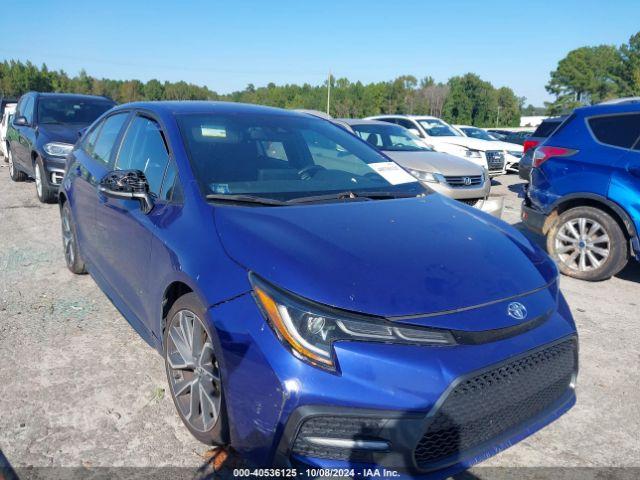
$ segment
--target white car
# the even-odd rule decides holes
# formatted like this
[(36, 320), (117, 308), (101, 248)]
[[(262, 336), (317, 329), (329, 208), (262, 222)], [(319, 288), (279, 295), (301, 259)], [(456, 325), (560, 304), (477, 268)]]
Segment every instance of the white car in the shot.
[(14, 114), (16, 106), (15, 102), (10, 104), (6, 104), (2, 118), (0, 122), (0, 154), (6, 161), (8, 154), (6, 144), (6, 135), (8, 126), (10, 121), (10, 117)]
[(422, 140), (428, 146), (437, 151), (451, 154), (471, 161), (486, 168), (491, 177), (507, 173), (505, 168), (506, 162), (504, 149), (498, 149), (489, 142), (468, 137), (464, 135), (449, 124), (438, 118), (431, 116), (409, 115), (381, 115), (369, 117), (366, 119), (383, 121), (400, 125), (410, 130)]
[(465, 125), (453, 125), (456, 129), (468, 137), (487, 141), (492, 143), (495, 148), (503, 150), (505, 154), (506, 166), (506, 170), (512, 172), (518, 172), (519, 162), (523, 155), (523, 146), (516, 144), (502, 141), (498, 139), (485, 130), (477, 127)]

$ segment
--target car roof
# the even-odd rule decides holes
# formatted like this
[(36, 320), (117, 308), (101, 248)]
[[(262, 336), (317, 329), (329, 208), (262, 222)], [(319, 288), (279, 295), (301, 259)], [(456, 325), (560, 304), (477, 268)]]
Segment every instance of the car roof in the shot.
[(386, 114), (384, 115), (375, 115), (372, 117), (381, 118), (400, 118), (417, 119), (415, 120), (422, 119), (433, 119), (440, 120), (440, 118), (434, 116), (424, 115), (417, 115), (395, 114)]
[(615, 113), (621, 113), (640, 112), (640, 102), (634, 101), (627, 101), (625, 98), (625, 101), (613, 103), (614, 102), (607, 102), (590, 106), (580, 107), (574, 110), (575, 114), (584, 116), (589, 115), (595, 115)]
[(29, 93), (33, 93), (39, 97), (54, 98), (61, 98), (84, 99), (95, 99), (106, 100), (115, 103), (113, 100), (105, 96), (90, 95), (84, 94), (69, 93), (53, 92), (27, 92)]
[(392, 127), (394, 126), (402, 128), (400, 126), (381, 121), (376, 120), (356, 119), (345, 118), (340, 118), (335, 120), (351, 126), (358, 125), (379, 125), (387, 127)]
[(145, 109), (159, 113), (172, 114), (234, 113), (283, 115), (287, 116), (309, 118), (314, 116), (308, 114), (274, 107), (270, 107), (258, 105), (233, 102), (207, 101), (149, 101), (147, 102), (135, 102), (123, 104), (116, 107), (118, 109), (134, 108), (139, 109)]

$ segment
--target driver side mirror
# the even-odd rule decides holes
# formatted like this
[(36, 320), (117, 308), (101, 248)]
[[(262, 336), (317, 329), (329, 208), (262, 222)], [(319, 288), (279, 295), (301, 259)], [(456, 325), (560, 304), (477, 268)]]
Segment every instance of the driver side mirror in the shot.
[(144, 173), (139, 170), (115, 170), (107, 174), (101, 181), (98, 187), (98, 191), (105, 196), (112, 198), (129, 200), (134, 199), (139, 200), (141, 211), (145, 214), (150, 213), (154, 206), (153, 197), (149, 190), (149, 185)]
[(13, 118), (13, 125), (18, 126), (28, 126), (28, 122), (25, 116), (20, 115)]
[(414, 128), (410, 128), (407, 130), (413, 134), (418, 137), (423, 138), (423, 136), (421, 132), (418, 129)]

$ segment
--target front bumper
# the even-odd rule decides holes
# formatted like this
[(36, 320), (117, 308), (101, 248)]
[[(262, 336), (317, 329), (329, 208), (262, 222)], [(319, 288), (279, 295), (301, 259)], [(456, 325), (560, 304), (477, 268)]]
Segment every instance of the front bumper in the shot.
[(64, 176), (66, 159), (65, 158), (46, 156), (42, 156), (44, 166), (47, 172), (47, 181), (50, 186), (56, 187), (60, 185)]
[[(360, 464), (382, 466), (414, 474), (435, 470), (459, 470), (490, 456), (542, 427), (570, 408), (575, 399), (572, 387), (555, 403), (498, 436), (433, 468), (417, 468), (414, 451), (429, 422), (444, 403), (442, 399), (471, 375), (475, 377), (488, 367), (492, 369), (516, 358), (575, 335), (575, 327), (565, 302), (543, 323), (517, 337), (517, 341), (506, 339), (480, 344), (445, 347), (426, 347), (357, 342), (341, 342), (334, 345), (339, 371), (329, 372), (313, 367), (295, 358), (280, 342), (262, 317), (250, 293), (209, 309), (208, 320), (215, 329), (222, 358), (220, 362), (229, 417), (231, 444), (251, 466), (335, 466)], [(348, 451), (330, 458), (318, 451), (301, 455), (294, 447), (303, 423), (320, 413), (338, 417), (384, 419), (380, 436), (390, 445), (385, 451), (369, 452)], [(456, 313), (450, 319), (455, 324)]]

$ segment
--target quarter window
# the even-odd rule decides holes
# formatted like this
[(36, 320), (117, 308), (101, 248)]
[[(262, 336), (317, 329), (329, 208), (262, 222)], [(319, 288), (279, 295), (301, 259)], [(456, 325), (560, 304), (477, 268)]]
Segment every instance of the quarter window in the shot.
[(169, 156), (161, 129), (158, 123), (151, 119), (141, 116), (136, 116), (128, 128), (120, 150), (116, 164), (116, 169), (123, 170), (138, 170), (143, 172), (147, 179), (151, 192), (157, 195), (159, 194), (165, 169), (169, 160)]
[(640, 135), (640, 114), (623, 114), (619, 115), (613, 115), (588, 118), (589, 125), (596, 139), (600, 142), (609, 145), (628, 149), (632, 147)]
[(171, 161), (168, 166), (162, 184), (162, 189), (159, 198), (165, 202), (178, 203), (182, 203), (182, 192), (175, 162)]
[[(97, 138), (88, 138), (87, 142), (92, 146), (87, 150), (93, 158), (105, 164), (109, 164), (116, 140), (125, 121), (129, 112), (110, 116), (102, 122), (102, 126), (95, 130)], [(92, 131), (89, 137), (95, 135)]]

